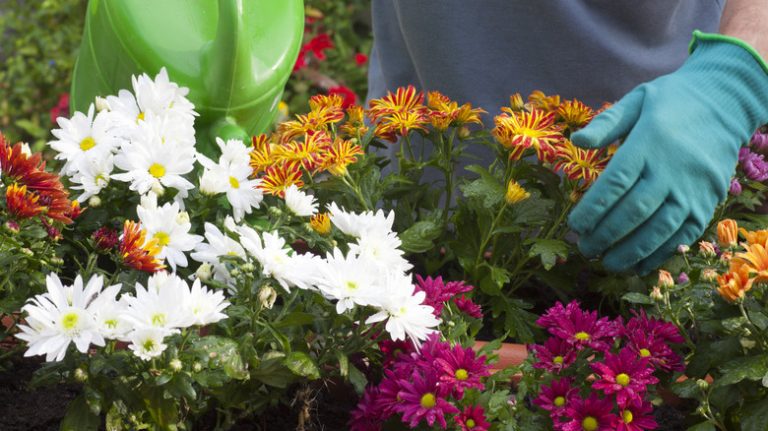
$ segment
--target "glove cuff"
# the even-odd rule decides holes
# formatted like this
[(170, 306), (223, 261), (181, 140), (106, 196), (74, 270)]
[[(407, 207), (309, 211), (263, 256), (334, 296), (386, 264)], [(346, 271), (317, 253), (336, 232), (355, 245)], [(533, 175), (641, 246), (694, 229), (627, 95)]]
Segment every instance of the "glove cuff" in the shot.
[(693, 53), (701, 41), (718, 42), (723, 42), (732, 44), (740, 47), (747, 51), (755, 60), (766, 74), (768, 74), (768, 64), (754, 48), (746, 42), (738, 38), (730, 36), (714, 33), (705, 33), (699, 30), (694, 30), (693, 32), (692, 39), (689, 45), (689, 53)]

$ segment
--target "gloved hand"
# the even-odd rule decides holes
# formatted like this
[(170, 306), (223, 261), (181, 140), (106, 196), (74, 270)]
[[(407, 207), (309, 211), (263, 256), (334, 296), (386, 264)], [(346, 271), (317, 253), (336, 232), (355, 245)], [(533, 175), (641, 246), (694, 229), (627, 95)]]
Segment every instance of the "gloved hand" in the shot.
[(675, 72), (638, 86), (613, 106), (596, 117), (588, 126), (572, 135), (573, 144), (587, 148), (603, 147), (621, 138), (625, 138), (605, 170), (569, 216), (568, 225), (580, 235), (579, 248), (587, 258), (602, 255), (605, 267), (613, 272), (632, 268), (643, 274), (659, 267), (680, 244), (690, 244), (702, 234), (712, 217), (716, 206), (725, 199), (736, 164), (740, 147), (748, 142), (753, 131), (768, 120), (768, 67), (753, 48), (738, 39), (715, 34), (706, 34), (696, 31), (691, 45), (692, 53), (682, 67)]

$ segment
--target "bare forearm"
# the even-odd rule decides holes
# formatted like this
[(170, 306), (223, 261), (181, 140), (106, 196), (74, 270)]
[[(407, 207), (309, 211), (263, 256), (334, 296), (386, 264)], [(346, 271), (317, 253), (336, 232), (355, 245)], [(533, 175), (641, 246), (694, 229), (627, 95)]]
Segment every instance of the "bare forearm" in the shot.
[(720, 33), (729, 36), (738, 38), (748, 43), (758, 51), (764, 59), (768, 59), (768, 25), (768, 0), (727, 0), (720, 24)]

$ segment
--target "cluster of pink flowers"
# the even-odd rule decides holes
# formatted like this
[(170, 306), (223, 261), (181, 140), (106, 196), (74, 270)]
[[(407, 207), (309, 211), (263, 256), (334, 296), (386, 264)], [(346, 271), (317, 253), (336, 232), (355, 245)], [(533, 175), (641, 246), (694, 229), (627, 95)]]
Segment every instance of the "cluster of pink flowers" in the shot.
[(384, 422), (396, 415), (400, 415), (402, 422), (413, 428), (424, 422), (430, 426), (437, 425), (444, 429), (449, 425), (445, 415), (451, 415), (456, 428), (465, 431), (485, 431), (490, 427), (482, 407), (475, 405), (468, 405), (459, 410), (466, 390), (485, 388), (481, 379), (491, 373), (485, 356), (479, 356), (471, 349), (441, 341), (438, 334), (432, 334), (417, 352), (411, 343), (384, 342), (381, 347), (387, 365), (382, 379), (378, 385), (369, 386), (365, 391), (357, 407), (351, 414), (350, 431), (366, 431), (381, 430)]
[(466, 294), (473, 290), (473, 286), (469, 285), (462, 281), (454, 281), (444, 282), (442, 277), (434, 278), (430, 277), (423, 278), (417, 275), (416, 277), (417, 283), (415, 287), (417, 292), (424, 291), (426, 296), (424, 304), (433, 307), (435, 316), (440, 317), (444, 309), (444, 305), (451, 302), (462, 312), (474, 318), (483, 318), (481, 307), (473, 302)]
[(625, 323), (620, 319), (599, 318), (596, 312), (584, 311), (575, 300), (566, 306), (559, 302), (538, 319), (537, 324), (547, 330), (551, 336), (544, 344), (532, 347), (536, 357), (534, 366), (550, 373), (534, 403), (549, 412), (555, 429), (559, 431), (639, 431), (656, 429), (657, 424), (653, 417), (653, 409), (646, 397), (649, 387), (659, 382), (654, 373), (658, 371), (683, 371), (682, 359), (671, 349), (670, 344), (682, 343), (683, 339), (674, 325), (649, 317), (642, 311)]

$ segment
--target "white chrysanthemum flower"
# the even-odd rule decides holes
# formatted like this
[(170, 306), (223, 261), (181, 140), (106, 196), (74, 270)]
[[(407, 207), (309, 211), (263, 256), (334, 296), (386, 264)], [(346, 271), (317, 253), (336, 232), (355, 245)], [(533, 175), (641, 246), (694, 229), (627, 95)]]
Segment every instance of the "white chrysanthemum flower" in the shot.
[(328, 209), (332, 223), (345, 234), (358, 238), (366, 234), (372, 234), (385, 235), (392, 231), (392, 227), (394, 222), (394, 212), (390, 211), (386, 216), (381, 209), (376, 212), (369, 211), (359, 214), (347, 212), (337, 206), (335, 203), (331, 203)]
[(164, 339), (167, 333), (161, 329), (155, 328), (142, 328), (134, 331), (130, 334), (129, 339), (130, 343), (128, 348), (133, 351), (135, 355), (144, 360), (150, 360), (161, 355), (168, 346), (164, 343)]
[(60, 172), (70, 175), (77, 173), (77, 166), (86, 158), (101, 159), (112, 152), (119, 146), (121, 141), (116, 137), (112, 130), (114, 122), (109, 113), (101, 112), (94, 117), (94, 107), (92, 103), (89, 108), (88, 113), (77, 112), (69, 119), (61, 117), (56, 120), (60, 129), (54, 129), (51, 133), (58, 139), (47, 143), (57, 152), (56, 159), (66, 161)]
[(189, 92), (188, 88), (180, 87), (175, 83), (170, 81), (166, 69), (162, 68), (153, 81), (147, 74), (132, 77), (133, 93), (122, 89), (117, 96), (107, 96), (107, 101), (110, 111), (123, 116), (132, 121), (137, 122), (144, 119), (148, 113), (160, 116), (165, 115), (172, 117), (176, 121), (192, 121), (197, 114), (194, 110), (194, 105), (185, 97)]
[[(226, 145), (222, 140), (218, 139), (223, 154), (217, 164), (203, 155), (198, 155), (198, 160), (205, 169), (200, 180), (200, 188), (203, 193), (210, 194), (225, 193), (229, 202), (233, 209), (233, 216), (236, 221), (240, 221), (246, 214), (250, 214), (253, 208), (258, 208), (263, 199), (263, 191), (257, 187), (262, 180), (249, 178), (253, 172), (248, 163), (248, 155), (247, 150), (240, 140), (229, 140)], [(245, 150), (244, 154), (245, 160), (239, 160), (243, 156), (238, 154), (238, 146)]]
[(76, 168), (76, 172), (71, 179), (71, 183), (78, 184), (71, 187), (75, 190), (82, 190), (83, 192), (76, 200), (84, 202), (91, 197), (99, 194), (109, 183), (110, 178), (114, 165), (114, 158), (112, 154), (108, 154), (103, 157), (97, 158), (87, 158), (77, 163)]
[(285, 191), (285, 201), (286, 205), (291, 212), (297, 216), (302, 217), (306, 217), (311, 216), (317, 212), (318, 205), (314, 197), (299, 190), (295, 185), (290, 185)]
[(121, 284), (106, 287), (92, 302), (89, 308), (92, 312), (94, 318), (98, 329), (103, 336), (108, 339), (118, 339), (122, 340), (133, 328), (130, 324), (124, 317), (125, 310), (127, 305), (123, 296), (121, 300), (117, 300), (117, 294), (120, 292)]
[(180, 209), (178, 203), (167, 203), (158, 208), (155, 195), (151, 194), (142, 198), (142, 203), (137, 208), (137, 213), (143, 228), (147, 230), (148, 237), (156, 239), (160, 251), (157, 256), (160, 260), (164, 258), (175, 272), (176, 266), (187, 267), (188, 261), (185, 252), (191, 251), (203, 240), (202, 236), (190, 234), (191, 224), (188, 218), (180, 217), (184, 213)]
[(168, 115), (157, 115), (149, 111), (144, 118), (136, 123), (122, 123), (123, 128), (119, 128), (121, 135), (127, 137), (132, 143), (142, 145), (148, 145), (160, 142), (161, 144), (174, 143), (186, 148), (193, 148), (195, 144), (195, 134), (194, 125), (192, 121), (181, 120), (177, 117), (173, 117)]
[(381, 268), (385, 268), (391, 271), (407, 272), (413, 267), (403, 256), (404, 252), (399, 249), (401, 242), (396, 233), (392, 232), (384, 233), (377, 232), (375, 233), (367, 233), (359, 237), (357, 242), (349, 245), (351, 251), (357, 254), (361, 257)]
[(163, 330), (167, 334), (173, 333), (180, 329), (191, 325), (191, 317), (186, 314), (183, 306), (189, 295), (189, 289), (187, 283), (176, 275), (161, 272), (150, 276), (145, 289), (141, 284), (137, 282), (135, 296), (129, 296), (126, 301), (128, 307), (125, 311), (125, 317), (136, 329), (147, 328), (153, 328)]
[(130, 189), (134, 190), (143, 195), (151, 191), (156, 192), (168, 187), (176, 189), (185, 195), (188, 190), (194, 188), (193, 184), (182, 176), (193, 171), (196, 153), (194, 148), (172, 142), (163, 143), (156, 141), (149, 144), (136, 144), (132, 143), (123, 145), (114, 160), (115, 166), (127, 172), (112, 175), (112, 178), (122, 181), (131, 182)]
[(249, 227), (243, 226), (233, 226), (234, 230), (240, 235), (240, 241), (243, 246), (261, 265), (263, 275), (275, 279), (284, 289), (288, 290), (292, 287), (297, 287), (301, 289), (309, 289), (313, 280), (314, 269), (319, 265), (319, 258), (311, 255), (297, 255), (286, 244), (285, 240), (275, 232), (262, 234), (263, 240), (256, 231)]
[(206, 242), (199, 243), (190, 257), (196, 261), (203, 263), (208, 263), (213, 267), (215, 280), (229, 283), (232, 279), (221, 257), (239, 258), (244, 260), (246, 256), (245, 250), (237, 241), (224, 234), (214, 225), (210, 223), (205, 223), (205, 236)]
[(223, 291), (212, 291), (202, 286), (200, 280), (196, 279), (193, 284), (184, 306), (185, 311), (191, 318), (192, 325), (205, 325), (217, 322), (228, 317), (222, 311), (231, 304), (225, 300)]
[[(90, 345), (105, 346), (105, 341), (94, 318), (93, 301), (102, 292), (103, 278), (99, 275), (93, 276), (84, 287), (81, 275), (77, 276), (72, 286), (64, 286), (56, 274), (49, 274), (46, 278), (47, 292), (30, 299), (28, 303), (21, 309), (28, 314), (26, 319), (27, 325), (19, 325), (21, 331), (16, 337), (28, 342), (29, 347), (24, 356), (46, 355), (46, 361), (60, 361), (65, 357), (68, 346), (73, 342), (80, 353), (86, 353)], [(108, 295), (114, 291), (119, 290), (119, 286), (110, 286)]]
[(400, 273), (390, 272), (383, 279), (382, 293), (378, 298), (380, 311), (368, 318), (364, 323), (369, 324), (386, 320), (385, 328), (393, 340), (404, 340), (406, 335), (417, 345), (434, 331), (441, 321), (433, 315), (433, 307), (422, 304), (425, 298), (425, 292), (414, 292), (414, 287), (410, 276)]
[(334, 249), (333, 253), (326, 257), (322, 265), (318, 266), (318, 274), (315, 280), (316, 287), (328, 297), (337, 300), (336, 311), (340, 314), (352, 308), (356, 305), (368, 305), (383, 293), (375, 281), (380, 277), (376, 267), (369, 262), (359, 257), (353, 253), (349, 253), (345, 256), (339, 249)]
[(219, 164), (224, 166), (233, 165), (249, 165), (250, 157), (249, 151), (250, 151), (249, 147), (244, 144), (243, 141), (236, 139), (230, 139), (225, 141), (217, 136), (216, 141), (220, 149), (221, 153)]

